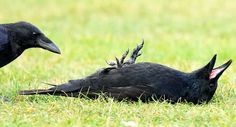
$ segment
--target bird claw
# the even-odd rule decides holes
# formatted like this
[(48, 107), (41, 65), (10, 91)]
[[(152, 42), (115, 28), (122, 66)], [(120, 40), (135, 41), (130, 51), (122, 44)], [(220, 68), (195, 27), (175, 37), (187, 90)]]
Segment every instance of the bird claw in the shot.
[(144, 40), (141, 41), (143, 42), (134, 49), (133, 50), (132, 54), (129, 60), (126, 61), (126, 64), (130, 65), (128, 64), (134, 64), (136, 60), (139, 56), (141, 56), (140, 50), (142, 49), (144, 44)]
[(115, 58), (116, 61), (114, 62), (115, 61), (108, 62), (106, 61), (107, 64), (112, 67), (116, 66), (116, 68), (120, 68), (124, 65), (124, 61), (127, 56), (129, 52), (129, 50), (127, 50), (122, 56), (120, 60), (116, 57)]
[(109, 62), (106, 61), (106, 62), (109, 66), (113, 66), (112, 67), (116, 65), (117, 64), (113, 61)]
[(144, 44), (144, 40), (142, 40), (142, 43), (135, 48), (134, 48), (132, 53), (130, 59), (129, 58), (126, 62), (125, 59), (127, 56), (129, 52), (129, 48), (122, 56), (121, 59), (117, 59), (119, 58), (115, 57), (116, 62), (112, 61), (113, 62), (107, 62), (106, 60), (106, 63), (110, 66), (112, 66), (107, 68), (109, 68), (109, 71), (112, 67), (112, 69), (122, 68), (122, 67), (127, 65), (134, 64), (137, 58), (137, 57), (141, 56), (140, 50), (142, 49)]

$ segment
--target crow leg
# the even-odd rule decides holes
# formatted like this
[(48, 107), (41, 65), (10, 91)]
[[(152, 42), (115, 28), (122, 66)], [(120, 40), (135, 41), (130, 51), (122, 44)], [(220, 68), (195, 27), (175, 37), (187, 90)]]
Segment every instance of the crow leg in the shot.
[(122, 55), (121, 59), (119, 59), (116, 57), (115, 56), (116, 62), (112, 62), (108, 63), (108, 62), (106, 63), (110, 66), (114, 68), (112, 69), (118, 68), (122, 68), (122, 67), (127, 65), (134, 64), (138, 56), (139, 57), (141, 55), (140, 51), (143, 47), (144, 43), (144, 39), (142, 42), (142, 43), (135, 48), (134, 48), (130, 58), (129, 60), (125, 61), (125, 59), (127, 56), (129, 52), (129, 50), (128, 50)]
[(129, 65), (130, 64), (134, 64), (136, 60), (139, 56), (141, 56), (140, 50), (142, 49), (144, 44), (144, 40), (143, 39), (142, 43), (135, 48), (134, 48), (132, 53), (130, 59), (125, 62), (124, 64)]

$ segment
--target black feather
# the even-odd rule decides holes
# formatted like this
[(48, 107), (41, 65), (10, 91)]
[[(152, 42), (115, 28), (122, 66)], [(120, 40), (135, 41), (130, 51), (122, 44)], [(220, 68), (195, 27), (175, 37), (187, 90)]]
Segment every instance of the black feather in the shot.
[(18, 23), (4, 24), (0, 24), (0, 68), (6, 65), (14, 60), (23, 53), (23, 51), (29, 48), (34, 48), (39, 47), (56, 53), (60, 53), (60, 51), (55, 44), (44, 35), (38, 28), (31, 24), (26, 22), (16, 22)]
[[(26, 90), (20, 91), (20, 95), (45, 94), (56, 95), (73, 97), (77, 97), (82, 94), (87, 96), (91, 98), (96, 98), (96, 94), (103, 93), (110, 97), (120, 100), (126, 99), (135, 101), (140, 100), (144, 101), (159, 100), (167, 100), (170, 102), (175, 103), (180, 101), (184, 101), (191, 102), (195, 104), (210, 101), (215, 92), (217, 87), (217, 83), (218, 77), (213, 83), (210, 77), (215, 63), (216, 57), (215, 55), (212, 60), (204, 67), (190, 73), (179, 71), (163, 65), (153, 63), (145, 62), (140, 63), (132, 64), (118, 68), (114, 68), (110, 69), (104, 73), (106, 69), (98, 71), (91, 75), (87, 77), (81, 79), (75, 80), (71, 80), (67, 83), (43, 90)], [(218, 67), (219, 71), (216, 75), (221, 75), (226, 68), (231, 64), (231, 61), (222, 66)], [(214, 75), (216, 72), (214, 70)]]

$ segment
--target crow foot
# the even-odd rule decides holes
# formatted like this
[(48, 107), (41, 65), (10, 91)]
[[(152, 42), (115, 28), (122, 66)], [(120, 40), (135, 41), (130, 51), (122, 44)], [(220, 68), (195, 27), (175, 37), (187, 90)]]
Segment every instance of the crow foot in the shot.
[(107, 62), (106, 60), (106, 62), (110, 67), (103, 69), (107, 72), (113, 69), (123, 68), (121, 67), (129, 65), (132, 64), (134, 64), (136, 60), (139, 56), (141, 56), (140, 50), (142, 49), (144, 44), (144, 40), (142, 40), (142, 43), (135, 48), (134, 48), (132, 53), (130, 59), (129, 58), (126, 62), (125, 59), (127, 56), (129, 52), (129, 50), (128, 50), (122, 55), (121, 59), (119, 59), (116, 57), (115, 56), (116, 61), (114, 62), (115, 61), (111, 62)]

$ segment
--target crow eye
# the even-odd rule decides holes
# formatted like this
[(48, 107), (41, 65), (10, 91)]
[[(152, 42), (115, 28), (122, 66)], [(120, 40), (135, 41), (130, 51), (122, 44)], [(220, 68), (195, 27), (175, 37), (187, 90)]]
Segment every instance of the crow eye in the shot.
[(212, 83), (211, 82), (209, 86), (211, 87), (213, 87), (216, 86)]
[(35, 32), (31, 33), (34, 35), (38, 35), (39, 34)]

